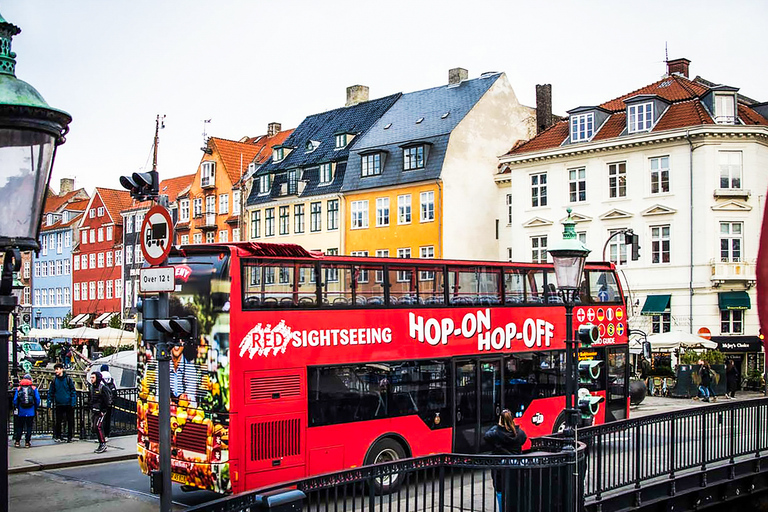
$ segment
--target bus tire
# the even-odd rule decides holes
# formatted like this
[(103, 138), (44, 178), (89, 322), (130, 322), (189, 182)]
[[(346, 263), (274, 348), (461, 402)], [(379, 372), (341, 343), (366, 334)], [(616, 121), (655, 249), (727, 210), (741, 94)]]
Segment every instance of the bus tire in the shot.
[(554, 423), (552, 433), (555, 434), (561, 433), (564, 431), (566, 423), (566, 416), (564, 411), (559, 414)]
[[(386, 437), (378, 440), (373, 444), (369, 450), (365, 460), (365, 465), (370, 465), (395, 461), (403, 459), (407, 456), (405, 449), (401, 443), (392, 438)], [(397, 473), (387, 475), (372, 479), (371, 484), (375, 493), (378, 495), (388, 494), (397, 490), (402, 484), (405, 475)]]

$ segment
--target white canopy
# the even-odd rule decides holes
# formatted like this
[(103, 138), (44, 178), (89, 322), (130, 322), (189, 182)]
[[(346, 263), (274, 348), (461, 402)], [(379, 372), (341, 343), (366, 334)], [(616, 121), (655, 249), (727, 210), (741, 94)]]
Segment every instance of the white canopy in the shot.
[(63, 329), (57, 330), (58, 335), (56, 337), (68, 338), (70, 339), (74, 338), (85, 339), (98, 339), (98, 330), (84, 326), (71, 329)]
[(715, 342), (684, 331), (671, 331), (666, 333), (651, 335), (646, 338), (651, 344), (652, 351), (659, 352), (664, 352), (673, 351), (680, 348), (705, 349), (716, 349), (719, 345)]
[(110, 346), (117, 347), (127, 345), (135, 346), (136, 338), (135, 331), (127, 331), (120, 329), (106, 327), (104, 328), (95, 330), (98, 338), (98, 343), (100, 347)]
[(44, 329), (32, 328), (27, 335), (21, 336), (24, 338), (38, 338), (49, 339), (59, 337), (57, 333), (60, 331), (53, 329)]

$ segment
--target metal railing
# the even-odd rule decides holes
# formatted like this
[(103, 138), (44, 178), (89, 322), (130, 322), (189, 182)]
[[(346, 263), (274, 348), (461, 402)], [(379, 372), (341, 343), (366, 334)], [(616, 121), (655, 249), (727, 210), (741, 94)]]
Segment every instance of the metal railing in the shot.
[[(111, 418), (111, 436), (120, 435), (129, 435), (137, 433), (136, 407), (137, 399), (137, 388), (118, 389), (114, 402)], [(76, 438), (85, 439), (91, 439), (96, 437), (91, 430), (91, 412), (89, 404), (89, 393), (85, 391), (77, 391), (76, 405), (74, 410)], [(47, 407), (48, 390), (40, 389), (41, 405), (36, 412), (33, 428), (33, 435), (46, 435), (53, 434), (55, 422), (54, 413), (55, 407)], [(9, 435), (13, 435), (15, 426), (12, 401), (14, 394), (13, 390), (8, 392), (9, 408)]]
[(585, 495), (588, 501), (600, 501), (606, 492), (639, 489), (642, 484), (659, 479), (675, 480), (681, 473), (706, 470), (708, 466), (725, 463), (733, 464), (736, 458), (747, 456), (760, 457), (760, 452), (768, 450), (768, 398), (761, 398), (699, 407), (585, 428), (578, 431), (578, 440), (587, 445), (587, 477), (585, 483)]
[[(499, 487), (502, 491), (502, 511), (538, 510), (557, 511), (575, 510), (568, 503), (566, 480), (574, 465), (574, 452), (562, 452), (566, 440), (548, 437), (532, 440), (532, 450), (526, 454), (514, 456), (439, 454), (356, 468), (300, 480), (224, 498), (188, 509), (195, 512), (233, 512), (265, 510), (273, 507), (267, 497), (278, 498), (276, 502), (283, 506), (278, 493), (290, 489), (302, 491), (284, 494), (289, 499), (304, 499), (296, 506), (310, 512), (441, 511), (449, 510), (476, 511), (500, 511), (493, 482), (495, 473)], [(578, 453), (580, 474), (584, 475), (585, 463), (584, 445), (580, 444)], [(391, 486), (388, 492), (377, 492), (383, 485)]]

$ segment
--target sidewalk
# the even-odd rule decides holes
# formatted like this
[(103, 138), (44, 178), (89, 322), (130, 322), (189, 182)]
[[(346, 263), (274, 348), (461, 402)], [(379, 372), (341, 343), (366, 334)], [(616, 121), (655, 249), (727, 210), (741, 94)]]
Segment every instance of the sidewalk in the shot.
[(9, 440), (8, 474), (45, 470), (84, 465), (135, 459), (137, 455), (136, 446), (138, 438), (134, 435), (111, 438), (107, 443), (108, 448), (106, 452), (99, 454), (93, 453), (98, 445), (96, 441), (87, 440), (68, 443), (55, 443), (50, 437), (32, 438), (32, 448), (14, 448), (12, 440)]
[(752, 391), (738, 391), (736, 399), (727, 399), (722, 396), (718, 396), (716, 402), (704, 402), (689, 398), (672, 398), (653, 396), (646, 397), (640, 405), (636, 406), (631, 406), (629, 418), (634, 418), (674, 411), (723, 403), (734, 403), (745, 400), (764, 397), (763, 393)]

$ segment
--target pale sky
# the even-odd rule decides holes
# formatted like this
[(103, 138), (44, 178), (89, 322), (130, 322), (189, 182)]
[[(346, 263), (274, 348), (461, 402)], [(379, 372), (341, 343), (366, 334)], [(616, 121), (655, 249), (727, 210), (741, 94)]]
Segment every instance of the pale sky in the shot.
[(195, 172), (202, 155), (204, 119), (213, 119), (206, 129), (209, 135), (232, 139), (265, 134), (268, 122), (281, 122), (283, 129), (294, 128), (308, 115), (344, 106), (347, 85), (369, 85), (371, 99), (398, 92), (410, 92), (447, 83), (449, 68), (466, 67), (472, 79), (487, 71), (505, 71), (521, 103), (535, 107), (535, 84), (552, 83), (554, 113), (562, 115), (576, 106), (598, 104), (658, 80), (665, 71), (665, 43), (671, 59), (683, 57), (691, 59), (691, 75), (740, 88), (740, 92), (759, 101), (768, 101), (768, 66), (764, 33), (768, 10), (767, 1), (521, 1), (473, 1), (197, 0), (3, 0), (0, 15), (23, 30), (12, 42), (17, 56), (17, 77), (33, 85), (51, 105), (74, 116), (66, 142), (58, 151), (51, 185), (57, 190), (60, 177), (76, 177), (76, 186), (120, 188), (119, 175), (150, 168), (155, 114), (166, 114), (166, 128), (160, 132), (159, 169), (162, 178)]

